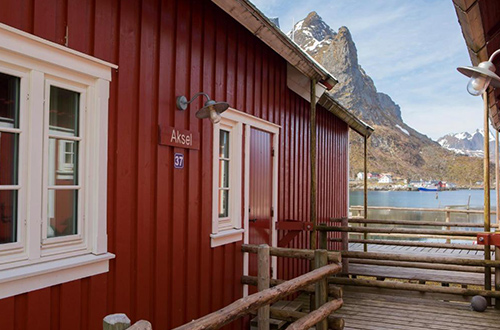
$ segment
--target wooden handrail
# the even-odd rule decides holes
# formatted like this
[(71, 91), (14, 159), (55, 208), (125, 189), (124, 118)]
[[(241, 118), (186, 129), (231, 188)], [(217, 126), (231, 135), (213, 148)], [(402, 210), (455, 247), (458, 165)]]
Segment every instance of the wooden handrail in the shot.
[[(314, 250), (302, 249), (281, 248), (277, 247), (270, 247), (270, 255), (280, 257), (297, 258), (309, 260), (314, 260)], [(341, 254), (338, 252), (328, 252), (328, 262), (339, 263), (341, 262)], [(241, 248), (241, 252), (257, 253), (258, 249), (258, 245), (243, 244)]]
[(401, 228), (397, 227), (383, 228), (359, 227), (340, 227), (318, 226), (317, 229), (319, 231), (336, 232), (348, 232), (371, 233), (380, 233), (389, 234), (393, 233), (408, 234), (420, 234), (433, 235), (440, 236), (438, 235), (455, 236), (463, 236), (474, 237), (481, 232), (469, 231), (451, 231), (420, 229)]
[(457, 294), (457, 295), (472, 296), (479, 295), (487, 297), (491, 297), (500, 298), (500, 291), (482, 290), (468, 289), (452, 287), (445, 287), (429, 285), (386, 281), (382, 281), (362, 279), (356, 279), (335, 277), (329, 279), (329, 282), (341, 285), (349, 285), (373, 287), (391, 289), (432, 293)]
[(328, 315), (342, 307), (343, 303), (343, 299), (337, 299), (326, 303), (317, 309), (311, 312), (305, 316), (299, 319), (286, 328), (286, 330), (297, 330), (308, 329), (312, 327), (320, 321), (326, 319)]
[(446, 222), (419, 221), (417, 220), (398, 220), (376, 219), (368, 219), (354, 218), (350, 218), (348, 223), (355, 223), (378, 224), (382, 224), (405, 225), (412, 225), (425, 226), (448, 227), (458, 227), (483, 228), (485, 224), (481, 223), (468, 223)]
[(414, 262), (431, 263), (435, 263), (457, 265), (469, 266), (500, 267), (500, 261), (476, 259), (458, 258), (435, 257), (429, 255), (425, 256), (413, 255), (395, 254), (383, 253), (365, 252), (343, 251), (341, 256), (346, 258), (369, 259), (384, 260), (401, 261)]
[[(335, 286), (330, 286), (328, 290), (329, 297), (330, 296), (331, 296), (335, 298), (342, 298), (343, 294), (342, 288)], [(256, 276), (242, 276), (241, 281), (242, 284), (257, 286), (258, 280)], [(270, 283), (271, 286), (275, 286), (283, 283), (287, 281), (283, 280), (277, 279), (272, 279), (271, 278)], [(313, 285), (310, 285), (310, 286), (302, 288), (301, 291), (310, 293), (314, 293), (315, 289)]]
[[(380, 206), (369, 206), (368, 209), (377, 210), (393, 210), (412, 211), (435, 212), (442, 212), (459, 213), (482, 214), (485, 212), (483, 210), (465, 209), (459, 209), (427, 208), (412, 208), (400, 207)], [(354, 206), (350, 206), (351, 209), (356, 210), (363, 210), (363, 206), (356, 205)], [(496, 214), (496, 211), (491, 210), (490, 214)]]
[[(369, 240), (360, 239), (350, 239), (349, 242), (352, 243), (368, 244), (375, 245), (384, 245), (399, 246), (422, 247), (439, 248), (450, 249), (471, 250), (480, 251), (484, 250), (484, 245), (462, 244), (440, 243), (418, 241), (396, 240), (368, 239)], [(343, 240), (340, 238), (330, 238), (327, 240), (334, 242), (340, 242)]]
[(340, 272), (341, 268), (340, 264), (330, 264), (320, 268), (278, 285), (278, 286), (264, 290), (246, 297), (244, 297), (221, 309), (177, 328), (175, 330), (201, 330), (218, 329), (227, 324), (265, 305), (268, 305), (281, 299), (330, 275), (336, 274)]

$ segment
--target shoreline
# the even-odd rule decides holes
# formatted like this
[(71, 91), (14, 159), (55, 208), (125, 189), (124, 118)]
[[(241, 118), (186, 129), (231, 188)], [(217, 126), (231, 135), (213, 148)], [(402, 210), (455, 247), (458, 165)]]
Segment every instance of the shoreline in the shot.
[[(370, 191), (419, 191), (406, 185), (398, 184), (378, 184), (376, 185), (368, 185), (367, 190)], [(458, 186), (452, 189), (444, 189), (437, 191), (440, 192), (444, 191), (465, 190), (481, 190), (485, 189), (481, 186)], [(363, 184), (353, 183), (349, 182), (349, 191), (363, 191), (364, 189)], [(496, 190), (493, 186), (490, 190)]]

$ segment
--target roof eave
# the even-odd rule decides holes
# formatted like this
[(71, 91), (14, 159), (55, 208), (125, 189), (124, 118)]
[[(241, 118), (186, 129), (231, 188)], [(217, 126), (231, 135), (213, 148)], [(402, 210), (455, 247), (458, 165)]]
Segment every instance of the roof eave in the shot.
[(310, 79), (314, 79), (327, 87), (327, 90), (331, 90), (338, 82), (336, 78), (332, 75), (312, 58), (294, 42), (289, 38), (257, 8), (253, 4), (246, 0), (211, 0), (213, 2), (236, 20), (276, 52)]
[(370, 137), (374, 130), (371, 126), (361, 120), (356, 116), (349, 111), (336, 101), (332, 95), (328, 93), (324, 93), (317, 103), (333, 114), (348, 124), (348, 126), (362, 136), (366, 137), (366, 138)]

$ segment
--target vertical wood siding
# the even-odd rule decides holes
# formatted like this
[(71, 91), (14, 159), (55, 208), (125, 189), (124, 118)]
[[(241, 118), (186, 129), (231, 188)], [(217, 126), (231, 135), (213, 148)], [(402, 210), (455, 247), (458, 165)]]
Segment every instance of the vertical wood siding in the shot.
[[(204, 104), (201, 98), (183, 112), (175, 110), (175, 96), (204, 91), (217, 100), (226, 100), (235, 108), (281, 125), (279, 160), (279, 219), (309, 220), (309, 104), (286, 88), (286, 62), (258, 39), (209, 1), (137, 0), (0, 0), (0, 22), (74, 49), (119, 65), (119, 70), (113, 72), (109, 112), (108, 219), (109, 251), (116, 254), (108, 273), (0, 300), (0, 329), (77, 329), (99, 329), (105, 314), (120, 312), (128, 314), (132, 320), (145, 319), (152, 321), (155, 329), (168, 329), (227, 305), (241, 296), (242, 257), (239, 243), (210, 249), (212, 172), (212, 123), (195, 119), (194, 112)], [(347, 215), (347, 125), (318, 107), (318, 197), (318, 219)], [(201, 137), (201, 150), (187, 150), (157, 145), (157, 128), (159, 124), (199, 132)], [(306, 264), (280, 260), (281, 276), (290, 277), (306, 270)], [(185, 169), (173, 169), (173, 152), (185, 154)], [(307, 235), (301, 234), (289, 246), (305, 247), (308, 241)]]

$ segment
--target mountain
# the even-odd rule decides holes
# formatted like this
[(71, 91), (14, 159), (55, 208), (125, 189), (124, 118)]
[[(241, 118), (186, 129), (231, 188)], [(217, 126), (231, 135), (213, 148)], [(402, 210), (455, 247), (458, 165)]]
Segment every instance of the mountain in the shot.
[[(473, 134), (467, 132), (455, 133), (448, 134), (438, 139), (438, 143), (443, 147), (456, 153), (471, 156), (480, 157), (484, 157), (484, 130), (477, 129)], [(495, 139), (494, 135), (490, 132), (489, 136), (489, 140), (490, 150), (494, 152), (495, 144)]]
[[(369, 171), (379, 172), (391, 172), (394, 176), (409, 179), (439, 179), (457, 182), (473, 180), (471, 178), (465, 179), (463, 173), (459, 174), (451, 168), (460, 163), (463, 170), (476, 167), (478, 159), (462, 156), (443, 148), (436, 142), (412, 128), (403, 121), (400, 106), (393, 101), (389, 95), (379, 92), (370, 76), (364, 71), (358, 61), (357, 49), (349, 29), (344, 26), (335, 31), (315, 12), (311, 12), (306, 18), (296, 23), (293, 30), (287, 34), (293, 40), (337, 78), (339, 82), (330, 92), (342, 105), (375, 128), (375, 133), (369, 138), (368, 153), (368, 161)], [(351, 177), (363, 169), (363, 141), (354, 132), (351, 136), (350, 151), (350, 173)]]

